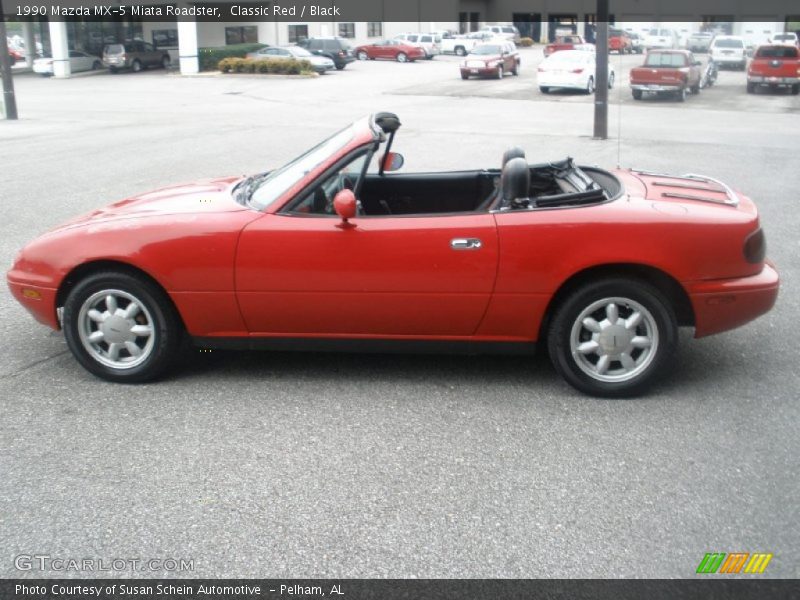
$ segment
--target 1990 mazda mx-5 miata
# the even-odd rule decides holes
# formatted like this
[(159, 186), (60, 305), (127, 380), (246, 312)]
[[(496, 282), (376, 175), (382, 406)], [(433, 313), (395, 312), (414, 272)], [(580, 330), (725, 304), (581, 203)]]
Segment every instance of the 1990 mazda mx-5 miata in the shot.
[(600, 397), (639, 394), (668, 369), (676, 347), (678, 326), (693, 326), (697, 338), (737, 327), (768, 311), (776, 300), (780, 278), (765, 257), (765, 240), (753, 201), (713, 178), (696, 175), (675, 176), (634, 170), (609, 171), (575, 165), (572, 160), (530, 165), (519, 148), (509, 149), (493, 169), (436, 173), (395, 173), (404, 160), (390, 149), (400, 123), (395, 114), (378, 113), (348, 126), (281, 168), (245, 178), (237, 177), (166, 188), (116, 203), (73, 220), (37, 238), (22, 250), (7, 277), (14, 296), (41, 322), (64, 332), (69, 348), (86, 370), (115, 382), (139, 382), (155, 378), (169, 366), (186, 336), (202, 347), (380, 351), (530, 352), (537, 342), (545, 343), (556, 369), (575, 388)]

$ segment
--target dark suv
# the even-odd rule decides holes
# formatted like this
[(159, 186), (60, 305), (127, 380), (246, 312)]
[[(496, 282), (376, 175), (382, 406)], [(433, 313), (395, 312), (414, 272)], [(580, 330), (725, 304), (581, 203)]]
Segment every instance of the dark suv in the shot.
[(164, 50), (157, 49), (151, 44), (141, 41), (133, 41), (131, 42), (109, 44), (105, 46), (102, 59), (104, 66), (108, 67), (112, 73), (124, 68), (129, 68), (136, 73), (150, 66), (168, 68), (171, 61), (169, 53)]
[(330, 37), (328, 38), (308, 38), (301, 41), (296, 44), (306, 49), (316, 55), (323, 56), (331, 59), (334, 63), (337, 70), (343, 70), (348, 63), (355, 61), (355, 59), (351, 45), (346, 39), (337, 37)]

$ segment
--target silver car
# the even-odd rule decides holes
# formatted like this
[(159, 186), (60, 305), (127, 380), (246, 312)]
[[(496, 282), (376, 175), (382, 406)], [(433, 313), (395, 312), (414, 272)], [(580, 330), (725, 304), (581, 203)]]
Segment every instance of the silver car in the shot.
[(303, 48), (298, 46), (287, 46), (285, 47), (265, 47), (253, 52), (247, 54), (246, 57), (250, 59), (263, 60), (289, 59), (304, 60), (308, 61), (311, 65), (314, 71), (321, 74), (335, 69), (335, 63), (329, 58), (315, 55)]
[[(82, 51), (70, 50), (69, 57), (70, 71), (73, 73), (84, 71), (95, 70), (102, 68), (102, 62), (100, 58)], [(46, 76), (53, 75), (53, 65), (54, 59), (50, 57), (44, 57), (35, 59), (32, 66), (33, 72)]]

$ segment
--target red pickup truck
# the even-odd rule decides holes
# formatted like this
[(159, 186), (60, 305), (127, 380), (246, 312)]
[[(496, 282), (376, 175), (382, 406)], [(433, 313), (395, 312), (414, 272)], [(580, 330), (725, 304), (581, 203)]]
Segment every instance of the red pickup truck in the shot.
[(616, 52), (619, 54), (628, 54), (632, 53), (632, 41), (627, 32), (620, 29), (610, 28), (608, 34), (608, 46), (609, 52)]
[(565, 36), (558, 36), (554, 42), (545, 46), (543, 53), (545, 58), (547, 57), (555, 52), (563, 50), (572, 50), (579, 46), (587, 44), (587, 43), (583, 37), (578, 35), (567, 35)]
[(774, 89), (778, 87), (789, 87), (792, 94), (797, 95), (800, 91), (800, 49), (793, 46), (772, 44), (758, 47), (749, 66), (747, 73), (747, 93), (755, 93), (757, 86), (764, 85)]
[(668, 93), (676, 95), (679, 101), (685, 101), (686, 97), (689, 92), (696, 94), (700, 92), (701, 68), (701, 62), (696, 60), (690, 51), (682, 50), (651, 50), (647, 55), (643, 66), (632, 69), (629, 76), (634, 100), (640, 100), (645, 92), (656, 93)]

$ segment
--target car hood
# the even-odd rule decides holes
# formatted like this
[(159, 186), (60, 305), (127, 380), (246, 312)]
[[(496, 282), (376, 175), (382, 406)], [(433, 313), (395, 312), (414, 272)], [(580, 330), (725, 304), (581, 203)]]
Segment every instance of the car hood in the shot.
[(182, 215), (204, 213), (221, 213), (250, 210), (235, 201), (232, 194), (233, 187), (243, 178), (238, 176), (170, 186), (122, 200), (80, 216), (60, 225), (51, 231), (58, 231), (69, 228), (115, 220), (170, 215)]

